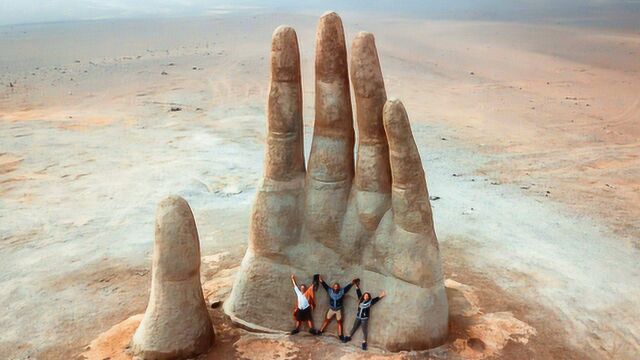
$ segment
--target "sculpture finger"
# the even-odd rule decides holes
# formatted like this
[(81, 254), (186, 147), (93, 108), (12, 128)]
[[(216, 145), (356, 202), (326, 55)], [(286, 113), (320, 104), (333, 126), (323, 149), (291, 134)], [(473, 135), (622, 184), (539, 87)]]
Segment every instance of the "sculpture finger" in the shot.
[(337, 251), (341, 246), (339, 235), (347, 205), (353, 177), (353, 154), (354, 136), (345, 40), (341, 18), (332, 12), (322, 15), (317, 30), (315, 71), (316, 75), (315, 88), (315, 116), (314, 131), (308, 168), (305, 204), (305, 229), (307, 237), (316, 240)]
[(271, 55), (271, 74), (267, 108), (268, 126), (266, 145), (264, 178), (256, 195), (252, 212), (249, 239), (249, 250), (261, 256), (282, 260), (284, 249), (296, 242), (299, 237), (301, 197), (304, 181), (303, 126), (302, 115), (302, 95), (299, 48), (295, 29), (281, 25), (273, 32)]
[[(275, 30), (272, 39), (271, 62), (271, 75), (267, 108), (268, 128), (265, 161), (265, 176), (256, 195), (251, 215), (248, 247), (228, 299), (224, 304), (224, 309), (233, 321), (245, 327), (266, 330), (260, 324), (273, 324), (273, 319), (285, 319), (290, 310), (286, 295), (291, 289), (287, 282), (280, 281), (291, 271), (287, 250), (298, 242), (302, 223), (301, 209), (303, 204), (304, 166), (301, 75), (298, 43), (295, 30), (289, 27), (281, 26)], [(272, 293), (274, 297), (272, 301), (262, 302), (256, 297), (266, 293)]]
[(391, 178), (388, 145), (383, 124), (382, 114), (384, 105), (386, 101), (386, 95), (382, 73), (373, 34), (362, 32), (357, 35), (352, 44), (351, 61), (351, 78), (354, 88), (356, 104), (356, 116), (358, 127), (358, 140), (357, 157), (354, 182), (356, 190), (356, 198), (359, 218), (366, 228), (373, 231), (389, 207), (389, 197), (391, 185)]
[(316, 79), (315, 84), (315, 114), (314, 133), (309, 163), (309, 172), (312, 178), (319, 181), (332, 183), (343, 182), (350, 184), (353, 174), (353, 153), (354, 135), (348, 73), (346, 48), (343, 27), (340, 17), (334, 12), (323, 14), (320, 20), (317, 31), (315, 70)]
[(206, 352), (212, 344), (215, 336), (201, 287), (200, 272), (200, 253), (198, 233), (193, 215), (187, 202), (181, 197), (173, 196), (163, 200), (158, 207), (156, 217), (156, 234), (153, 254), (152, 279), (150, 298), (144, 317), (132, 339), (132, 350), (135, 355), (143, 359), (159, 358), (192, 357)]
[(302, 104), (302, 96), (299, 49), (295, 30), (291, 27), (281, 26), (273, 32), (271, 55), (271, 75), (267, 110), (268, 128), (266, 143), (265, 170), (265, 178), (280, 181), (289, 181), (304, 172)]
[(391, 170), (392, 176), (392, 205), (394, 222), (406, 231), (417, 233), (425, 233), (433, 230), (433, 221), (424, 172), (420, 156), (412, 134), (410, 123), (405, 109), (401, 101), (394, 99), (386, 102), (383, 111), (383, 117), (384, 127), (388, 138)]
[(355, 93), (358, 130), (358, 158), (355, 173), (355, 184), (359, 190), (378, 192), (389, 192), (391, 183), (388, 153), (388, 146), (383, 124), (382, 113), (386, 98), (386, 94), (374, 37), (371, 33), (360, 32), (353, 42), (351, 60), (351, 77)]

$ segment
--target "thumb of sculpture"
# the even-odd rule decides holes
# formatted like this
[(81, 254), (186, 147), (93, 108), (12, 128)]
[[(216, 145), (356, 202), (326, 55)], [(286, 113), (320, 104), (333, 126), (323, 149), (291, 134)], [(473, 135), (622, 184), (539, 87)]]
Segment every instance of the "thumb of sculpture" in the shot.
[(158, 206), (156, 216), (154, 252), (153, 256), (151, 293), (144, 317), (133, 337), (132, 347), (133, 355), (143, 359), (185, 359), (207, 352), (214, 340), (214, 332), (202, 291), (200, 279), (200, 253), (198, 233), (192, 212), (187, 202), (181, 197), (174, 196), (164, 199)]

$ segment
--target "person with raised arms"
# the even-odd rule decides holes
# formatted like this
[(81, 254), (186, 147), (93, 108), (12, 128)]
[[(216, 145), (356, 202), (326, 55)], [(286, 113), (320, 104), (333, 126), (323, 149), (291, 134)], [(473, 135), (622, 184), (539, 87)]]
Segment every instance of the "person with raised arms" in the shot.
[(356, 283), (356, 290), (359, 300), (358, 307), (355, 320), (349, 336), (346, 336), (342, 342), (349, 342), (359, 327), (362, 327), (363, 337), (362, 350), (367, 350), (368, 326), (368, 319), (369, 321), (371, 307), (384, 297), (387, 295), (383, 290), (378, 297), (372, 298), (369, 292), (362, 293), (358, 285)]
[(343, 300), (345, 296), (354, 284), (355, 286), (360, 279), (353, 279), (350, 284), (342, 288), (338, 282), (333, 283), (330, 288), (320, 275), (320, 283), (326, 291), (329, 298), (329, 308), (326, 313), (324, 321), (319, 331), (319, 335), (323, 333), (334, 317), (336, 318), (338, 330), (338, 333), (340, 340), (344, 340), (343, 331)]
[(310, 334), (316, 335), (317, 331), (314, 327), (312, 311), (315, 307), (314, 286), (307, 288), (305, 284), (300, 284), (298, 287), (294, 274), (292, 274), (291, 279), (297, 298), (297, 306), (294, 311), (295, 329), (291, 331), (291, 335), (297, 334), (300, 330), (302, 323), (307, 323)]

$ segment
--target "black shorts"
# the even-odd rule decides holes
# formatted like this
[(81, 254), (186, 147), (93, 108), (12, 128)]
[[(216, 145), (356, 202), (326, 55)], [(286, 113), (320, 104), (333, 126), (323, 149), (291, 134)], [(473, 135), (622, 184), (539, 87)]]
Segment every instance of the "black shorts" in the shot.
[(310, 306), (303, 310), (299, 309), (298, 310), (296, 313), (296, 320), (299, 321), (304, 321), (304, 322), (312, 320), (312, 315), (311, 308)]

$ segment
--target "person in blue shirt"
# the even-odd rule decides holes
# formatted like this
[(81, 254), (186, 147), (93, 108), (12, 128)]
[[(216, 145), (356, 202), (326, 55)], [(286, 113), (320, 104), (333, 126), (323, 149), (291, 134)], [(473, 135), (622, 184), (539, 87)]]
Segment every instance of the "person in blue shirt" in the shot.
[(326, 313), (324, 321), (318, 333), (318, 334), (322, 334), (335, 316), (337, 323), (339, 339), (344, 341), (343, 330), (343, 300), (345, 296), (349, 291), (353, 285), (357, 285), (358, 279), (355, 279), (349, 284), (343, 288), (336, 282), (330, 287), (326, 284), (321, 276), (319, 277), (320, 283), (326, 291), (329, 298), (329, 308)]

